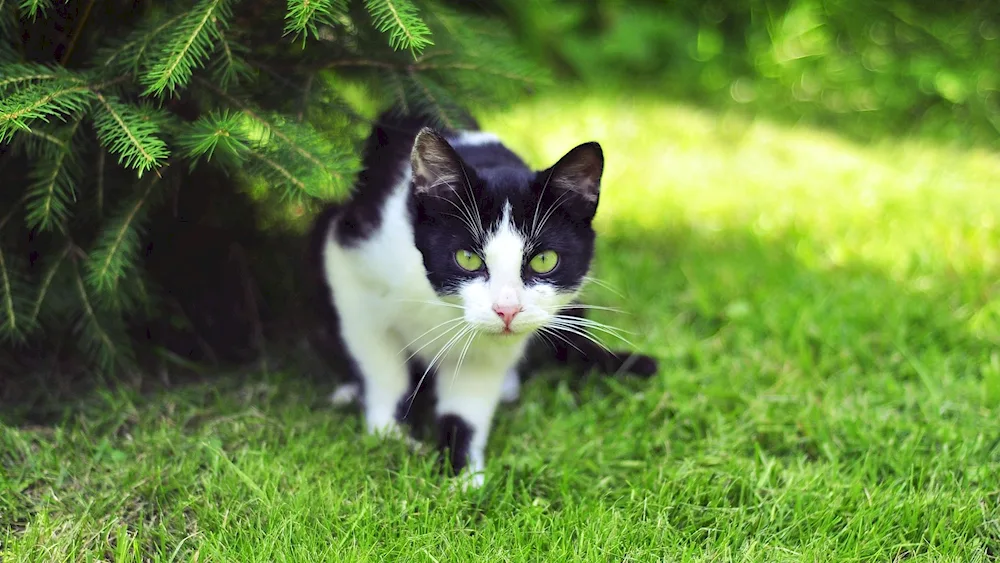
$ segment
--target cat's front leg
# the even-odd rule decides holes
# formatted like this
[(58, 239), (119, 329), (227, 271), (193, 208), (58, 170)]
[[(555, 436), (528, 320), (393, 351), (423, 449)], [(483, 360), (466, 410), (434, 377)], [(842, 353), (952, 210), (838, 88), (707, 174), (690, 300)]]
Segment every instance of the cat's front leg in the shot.
[(438, 433), (438, 445), (445, 463), (455, 475), (463, 479), (463, 484), (474, 487), (482, 485), (484, 481), (485, 451), (494, 412), (501, 397), (506, 370), (491, 371), (470, 369), (457, 373), (451, 369), (441, 371), (436, 382), (437, 398), (436, 410)]
[(345, 331), (344, 340), (355, 362), (362, 381), (361, 394), (366, 427), (369, 434), (405, 436), (405, 432), (401, 429), (395, 416), (397, 406), (408, 390), (409, 382), (409, 374), (404, 357), (399, 352), (400, 347), (394, 345), (393, 341), (385, 332), (357, 327), (359, 329)]

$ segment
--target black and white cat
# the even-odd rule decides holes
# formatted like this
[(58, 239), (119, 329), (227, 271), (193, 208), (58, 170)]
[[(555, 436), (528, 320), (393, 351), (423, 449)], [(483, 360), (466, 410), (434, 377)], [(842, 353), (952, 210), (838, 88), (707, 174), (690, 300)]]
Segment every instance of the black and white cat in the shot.
[(547, 170), (534, 172), (492, 134), (477, 130), (435, 132), (422, 119), (386, 112), (375, 123), (365, 147), (363, 167), (351, 200), (332, 206), (317, 219), (311, 246), (329, 331), (337, 338), (354, 379), (333, 393), (337, 404), (360, 400), (369, 433), (396, 433), (417, 388), (433, 387), (439, 449), (455, 474), (463, 473), (474, 487), (483, 483), (484, 451), (495, 409), (501, 400), (516, 400), (522, 372), (549, 358), (611, 373), (626, 372), (648, 376), (656, 371), (656, 361), (647, 356), (611, 352), (597, 344), (588, 331), (598, 325), (582, 316), (583, 306), (574, 304), (591, 265), (595, 236), (591, 223), (597, 209), (603, 165), (602, 148), (595, 142), (580, 144)]

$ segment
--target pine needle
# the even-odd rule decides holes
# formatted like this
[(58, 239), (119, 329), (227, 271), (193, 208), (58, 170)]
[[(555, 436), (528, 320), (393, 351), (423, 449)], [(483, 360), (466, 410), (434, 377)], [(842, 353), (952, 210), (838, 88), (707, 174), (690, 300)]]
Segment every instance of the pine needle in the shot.
[(135, 267), (140, 241), (140, 223), (145, 219), (145, 205), (155, 183), (154, 179), (138, 197), (126, 204), (118, 214), (109, 221), (100, 235), (94, 248), (88, 255), (86, 262), (87, 284), (100, 293), (109, 294), (115, 290), (120, 280), (128, 270)]
[(34, 21), (40, 13), (44, 17), (46, 11), (52, 7), (52, 0), (20, 0), (19, 5), (20, 9), (30, 17)]
[(132, 356), (127, 337), (121, 329), (121, 317), (116, 315), (102, 315), (96, 306), (95, 300), (89, 295), (78, 269), (74, 269), (75, 284), (78, 294), (82, 311), (80, 322), (77, 328), (78, 336), (77, 342), (80, 347), (88, 356), (97, 361), (102, 369), (106, 371), (111, 371), (117, 363), (126, 364), (131, 363)]
[(77, 156), (77, 147), (72, 141), (82, 120), (81, 114), (65, 131), (53, 136), (42, 132), (35, 133), (58, 139), (62, 142), (49, 142), (45, 145), (37, 147), (33, 152), (34, 167), (30, 176), (32, 180), (26, 192), (27, 224), (30, 228), (46, 231), (55, 228), (63, 230), (68, 217), (71, 201), (75, 199), (76, 186), (82, 174)]
[(220, 113), (213, 112), (186, 126), (178, 136), (177, 143), (183, 156), (192, 161), (193, 166), (201, 160), (218, 163), (227, 169), (236, 169), (242, 164), (250, 150), (250, 142), (246, 135), (246, 119), (243, 115), (227, 111)]
[(30, 317), (33, 320), (37, 320), (41, 311), (42, 306), (54, 279), (63, 261), (66, 257), (71, 249), (71, 245), (66, 245), (61, 253), (59, 253), (43, 277), (38, 292)]
[(15, 310), (14, 303), (14, 299), (15, 291), (13, 285), (12, 277), (8, 270), (2, 249), (0, 249), (0, 291), (0, 326), (0, 337), (5, 337), (9, 339), (20, 339), (22, 331), (18, 325), (18, 317)]
[(302, 38), (303, 43), (309, 34), (318, 38), (320, 26), (331, 26), (335, 24), (336, 17), (343, 14), (347, 8), (346, 3), (342, 0), (288, 0), (285, 21), (284, 34)]
[(166, 43), (161, 48), (159, 53), (142, 74), (140, 81), (146, 88), (144, 95), (154, 94), (161, 96), (165, 93), (173, 94), (178, 89), (188, 83), (195, 68), (202, 68), (215, 43), (221, 39), (219, 33), (231, 17), (230, 0), (202, 0), (195, 5), (178, 24)]
[(151, 46), (155, 46), (161, 39), (164, 31), (175, 28), (182, 18), (187, 15), (187, 11), (180, 11), (171, 17), (162, 19), (152, 16), (139, 25), (124, 41), (114, 45), (100, 49), (97, 54), (94, 64), (97, 68), (113, 72), (121, 72), (138, 73), (142, 65), (147, 62), (145, 57)]
[(372, 18), (374, 26), (380, 33), (389, 33), (389, 44), (396, 50), (409, 50), (415, 55), (426, 47), (434, 44), (430, 38), (431, 32), (424, 21), (419, 17), (417, 8), (408, 0), (366, 0), (365, 5)]
[(99, 110), (95, 112), (94, 121), (99, 140), (108, 151), (119, 156), (118, 162), (124, 167), (137, 170), (140, 177), (147, 170), (158, 168), (170, 153), (165, 142), (158, 137), (160, 127), (150, 115), (141, 113), (132, 106), (123, 103), (115, 97), (96, 93), (96, 97), (100, 103)]
[(0, 97), (0, 143), (8, 142), (16, 132), (28, 129), (30, 121), (37, 119), (48, 121), (52, 118), (62, 118), (71, 113), (80, 112), (87, 108), (93, 97), (90, 85), (77, 78), (67, 78), (56, 79), (17, 90), (12, 95)]
[(44, 65), (32, 63), (14, 63), (0, 65), (0, 86), (0, 91), (9, 88), (28, 84), (39, 81), (50, 80), (67, 77), (67, 73), (61, 72), (57, 69)]

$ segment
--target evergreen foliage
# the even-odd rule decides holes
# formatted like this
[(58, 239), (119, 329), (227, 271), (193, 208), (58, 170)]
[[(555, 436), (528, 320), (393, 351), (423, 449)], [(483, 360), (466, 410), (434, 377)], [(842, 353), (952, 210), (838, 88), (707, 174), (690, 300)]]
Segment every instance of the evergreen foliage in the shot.
[[(147, 269), (151, 230), (164, 229), (161, 217), (171, 217), (167, 203), (202, 198), (214, 225), (231, 224), (224, 215), (246, 213), (236, 202), (263, 201), (263, 210), (277, 216), (289, 209), (301, 216), (318, 202), (334, 200), (348, 193), (357, 167), (359, 142), (372, 114), (389, 106), (428, 113), (441, 124), (458, 125), (468, 118), (464, 108), (503, 101), (546, 78), (544, 72), (521, 56), (497, 23), (463, 13), (446, 5), (414, 0), (268, 0), (252, 3), (235, 0), (105, 1), (0, 0), (0, 247), (0, 360), (43, 358), (64, 363), (67, 356), (103, 371), (135, 366), (146, 331), (137, 320), (169, 317), (169, 322), (184, 327), (184, 307)], [(195, 248), (175, 247), (180, 258), (169, 267), (184, 270)], [(223, 182), (222, 205), (212, 203), (211, 186)]]

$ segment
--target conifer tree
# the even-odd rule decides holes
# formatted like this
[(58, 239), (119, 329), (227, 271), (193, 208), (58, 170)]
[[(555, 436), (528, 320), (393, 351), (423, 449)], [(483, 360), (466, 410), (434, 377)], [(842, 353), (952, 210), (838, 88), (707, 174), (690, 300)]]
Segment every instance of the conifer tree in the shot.
[(419, 0), (172, 0), (166, 3), (146, 0), (0, 0), (0, 348), (0, 374), (28, 349), (63, 356), (74, 347), (88, 365), (106, 372), (134, 363), (136, 339), (128, 333), (129, 319), (141, 311), (156, 316), (161, 302), (140, 261), (151, 215), (184, 188), (185, 197), (200, 197), (193, 174), (210, 168), (231, 178), (230, 198), (245, 199), (248, 189), (268, 200), (308, 205), (345, 196), (358, 166), (357, 148), (368, 117), (387, 106), (426, 113), (445, 126), (461, 126), (467, 108), (503, 101), (544, 78), (544, 72), (525, 61), (498, 23), (461, 12), (456, 7)]

